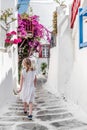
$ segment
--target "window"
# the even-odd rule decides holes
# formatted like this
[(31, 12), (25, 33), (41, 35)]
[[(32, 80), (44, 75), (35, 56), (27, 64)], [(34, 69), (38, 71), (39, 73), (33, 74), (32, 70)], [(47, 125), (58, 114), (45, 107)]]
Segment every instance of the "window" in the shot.
[(87, 27), (84, 20), (84, 17), (87, 17), (87, 6), (86, 8), (82, 9), (84, 8), (79, 8), (79, 47), (80, 49), (86, 47), (87, 47), (87, 42), (86, 29)]

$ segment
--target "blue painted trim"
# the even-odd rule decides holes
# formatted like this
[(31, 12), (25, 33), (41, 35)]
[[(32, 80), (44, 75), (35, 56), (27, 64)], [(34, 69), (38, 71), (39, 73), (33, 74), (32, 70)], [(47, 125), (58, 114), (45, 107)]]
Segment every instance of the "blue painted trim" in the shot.
[(83, 17), (86, 16), (87, 16), (87, 6), (86, 8), (82, 9), (84, 8), (79, 8), (78, 12), (79, 10), (79, 47), (80, 49), (86, 47), (87, 47), (87, 42), (84, 42), (83, 35)]
[(80, 48), (87, 47), (87, 42), (83, 42), (85, 43), (80, 43)]
[(82, 16), (87, 16), (87, 13), (86, 13)]
[(83, 45), (80, 46), (81, 43), (83, 43), (83, 15), (80, 15), (80, 13), (82, 10), (82, 8), (79, 8), (79, 48), (83, 47), (81, 46)]
[(86, 7), (83, 9), (82, 10), (79, 15), (85, 15), (83, 14), (87, 13), (87, 7)]

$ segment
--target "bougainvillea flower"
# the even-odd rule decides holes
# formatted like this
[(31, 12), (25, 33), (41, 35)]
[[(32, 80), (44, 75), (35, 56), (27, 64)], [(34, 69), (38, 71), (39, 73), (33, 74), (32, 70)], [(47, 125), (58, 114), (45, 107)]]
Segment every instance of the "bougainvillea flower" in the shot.
[(22, 42), (22, 39), (20, 38), (18, 38), (18, 43)]
[(16, 32), (14, 31), (11, 32), (12, 35), (16, 35)]
[(11, 33), (7, 33), (6, 36), (9, 37), (12, 35)]
[(6, 34), (7, 38), (6, 36), (5, 43), (5, 45), (8, 46), (13, 44), (17, 44), (23, 41), (22, 40), (21, 38), (12, 39), (14, 35), (18, 34), (14, 31), (11, 32)]
[(13, 42), (13, 44), (18, 44), (19, 43), (19, 39), (14, 39)]
[(10, 39), (5, 39), (5, 43), (10, 43)]

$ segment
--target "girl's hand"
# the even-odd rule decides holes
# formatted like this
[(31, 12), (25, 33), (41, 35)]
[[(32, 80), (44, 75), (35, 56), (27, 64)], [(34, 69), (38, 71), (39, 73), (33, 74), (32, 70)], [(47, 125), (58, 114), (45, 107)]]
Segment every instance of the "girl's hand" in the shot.
[(20, 93), (22, 89), (20, 88), (21, 89), (17, 90), (17, 93)]

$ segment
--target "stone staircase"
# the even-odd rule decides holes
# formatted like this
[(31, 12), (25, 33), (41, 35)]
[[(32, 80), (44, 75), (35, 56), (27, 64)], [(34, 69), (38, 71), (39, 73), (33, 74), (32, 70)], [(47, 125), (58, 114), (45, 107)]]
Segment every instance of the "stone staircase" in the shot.
[(21, 100), (18, 95), (15, 98), (16, 100), (8, 105), (8, 108), (1, 114), (0, 119), (0, 130), (87, 130), (87, 123), (79, 120), (67, 109), (67, 104), (62, 98), (58, 97), (56, 97), (50, 93), (46, 90), (44, 89), (44, 85), (42, 86), (43, 81), (42, 83), (41, 78), (39, 81), (38, 79), (38, 84), (36, 89), (36, 93), (34, 106), (33, 109), (33, 120), (28, 120), (27, 116), (28, 115), (23, 113), (23, 105)]

